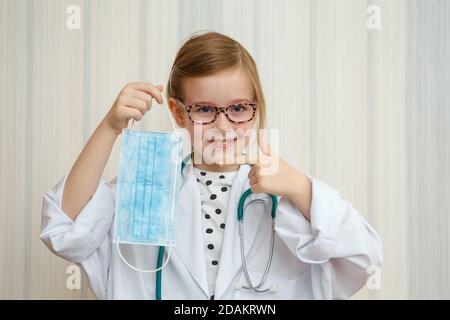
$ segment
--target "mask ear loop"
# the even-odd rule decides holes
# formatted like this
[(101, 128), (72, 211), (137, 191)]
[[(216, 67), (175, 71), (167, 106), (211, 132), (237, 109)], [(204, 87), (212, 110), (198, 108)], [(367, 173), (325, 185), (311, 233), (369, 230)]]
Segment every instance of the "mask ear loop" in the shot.
[(169, 247), (168, 254), (166, 261), (162, 264), (162, 266), (156, 269), (152, 270), (144, 270), (136, 267), (130, 264), (123, 256), (120, 249), (119, 242), (119, 237), (116, 241), (116, 244), (117, 250), (121, 259), (127, 266), (136, 271), (143, 273), (153, 273), (163, 269), (168, 263), (170, 259), (172, 248), (174, 246), (170, 245)]
[[(127, 266), (136, 271), (144, 273), (153, 273), (163, 269), (168, 263), (170, 259), (173, 246), (172, 243), (169, 247), (168, 253), (166, 261), (162, 265), (162, 266), (156, 269), (150, 270), (144, 270), (136, 267), (132, 265), (126, 260), (121, 251), (119, 244), (120, 240), (121, 239), (117, 238), (116, 243), (116, 247), (119, 255), (121, 259)], [(163, 97), (163, 102), (162, 106), (166, 105), (166, 109), (168, 113), (171, 123), (173, 130), (173, 132), (178, 138), (179, 134), (176, 130), (175, 119), (173, 118), (172, 114), (166, 104)], [(172, 208), (174, 208), (175, 197), (176, 185), (177, 184), (173, 183), (172, 198)], [(173, 177), (174, 181), (175, 181), (177, 173), (177, 168), (175, 165)], [(129, 129), (133, 128), (135, 122), (134, 118), (131, 123), (131, 127)], [(172, 210), (172, 220), (174, 213)]]

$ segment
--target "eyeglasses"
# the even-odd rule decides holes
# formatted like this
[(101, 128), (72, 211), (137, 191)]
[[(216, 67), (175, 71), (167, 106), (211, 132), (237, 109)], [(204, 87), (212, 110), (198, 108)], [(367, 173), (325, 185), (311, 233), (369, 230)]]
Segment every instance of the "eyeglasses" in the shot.
[(179, 105), (181, 105), (187, 112), (190, 119), (193, 123), (198, 123), (204, 125), (212, 123), (216, 120), (220, 112), (223, 112), (229, 121), (233, 123), (238, 124), (245, 123), (250, 121), (254, 118), (256, 111), (257, 103), (239, 103), (223, 107), (217, 107), (205, 104), (194, 104), (186, 106), (179, 100), (177, 100)]

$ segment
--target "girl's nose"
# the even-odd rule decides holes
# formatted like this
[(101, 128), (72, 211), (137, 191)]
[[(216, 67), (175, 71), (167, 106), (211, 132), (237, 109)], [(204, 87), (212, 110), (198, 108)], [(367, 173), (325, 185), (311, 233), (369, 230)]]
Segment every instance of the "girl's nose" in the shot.
[(225, 112), (220, 112), (217, 117), (217, 118), (215, 122), (215, 126), (219, 129), (225, 129), (230, 128), (231, 124), (231, 122), (229, 121), (224, 113)]

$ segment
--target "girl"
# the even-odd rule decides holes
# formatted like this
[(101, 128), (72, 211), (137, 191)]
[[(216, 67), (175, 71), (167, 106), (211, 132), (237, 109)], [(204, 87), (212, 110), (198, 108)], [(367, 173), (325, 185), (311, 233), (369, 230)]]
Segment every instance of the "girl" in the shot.
[[(178, 125), (189, 132), (194, 150), (194, 159), (206, 160), (187, 164), (182, 171), (182, 180), (179, 197), (176, 243), (169, 261), (163, 272), (161, 295), (166, 299), (347, 299), (362, 287), (367, 279), (369, 266), (382, 264), (381, 240), (374, 230), (340, 194), (324, 183), (297, 170), (271, 152), (270, 148), (261, 139), (261, 149), (265, 156), (264, 166), (259, 160), (251, 166), (216, 157), (226, 150), (240, 151), (237, 145), (242, 136), (237, 133), (256, 127), (263, 129), (265, 124), (265, 103), (257, 70), (253, 59), (243, 46), (226, 36), (213, 32), (192, 36), (177, 53), (168, 83), (167, 96), (170, 110)], [(154, 299), (157, 292), (155, 274), (136, 272), (123, 263), (112, 241), (116, 184), (106, 182), (102, 174), (114, 143), (131, 118), (139, 121), (151, 107), (153, 98), (161, 105), (163, 87), (145, 83), (130, 83), (121, 91), (111, 109), (94, 132), (69, 173), (51, 190), (44, 194), (41, 240), (57, 255), (80, 265), (87, 275), (92, 290), (99, 299)], [(122, 252), (131, 264), (144, 269), (154, 269), (157, 262), (158, 246), (123, 245)], [(244, 250), (248, 270), (243, 269), (236, 212), (240, 195), (250, 187), (254, 193), (246, 200)], [(254, 287), (264, 278), (271, 239), (272, 221), (268, 193), (280, 197), (274, 223), (274, 245), (272, 263), (264, 282), (257, 290), (249, 289), (249, 278)], [(215, 162), (211, 163), (205, 152), (207, 148), (215, 150)], [(269, 174), (264, 174), (264, 168), (276, 163), (278, 169)]]

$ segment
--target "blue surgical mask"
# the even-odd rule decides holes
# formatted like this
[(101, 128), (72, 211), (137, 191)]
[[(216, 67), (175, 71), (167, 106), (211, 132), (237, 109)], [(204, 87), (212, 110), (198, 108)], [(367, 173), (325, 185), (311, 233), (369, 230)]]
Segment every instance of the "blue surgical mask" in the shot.
[(148, 272), (156, 271), (145, 271), (132, 266), (123, 258), (118, 244), (138, 244), (174, 247), (176, 243), (177, 198), (181, 177), (182, 137), (175, 132), (149, 132), (124, 129), (122, 133), (119, 172), (117, 180), (117, 186), (114, 231), (114, 238), (120, 255), (126, 264), (137, 271)]

